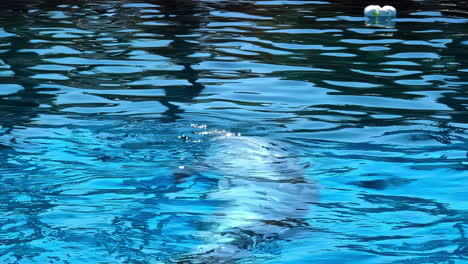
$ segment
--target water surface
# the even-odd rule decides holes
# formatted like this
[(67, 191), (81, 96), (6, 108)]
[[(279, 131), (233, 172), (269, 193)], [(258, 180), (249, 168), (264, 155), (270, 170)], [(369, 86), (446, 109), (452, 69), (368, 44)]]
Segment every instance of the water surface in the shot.
[[(191, 264), (209, 260), (193, 253), (209, 244), (206, 240), (222, 233), (217, 229), (233, 219), (249, 222), (239, 212), (253, 209), (237, 205), (256, 204), (261, 220), (232, 225), (237, 229), (228, 231), (244, 255), (226, 256), (225, 260), (240, 263), (463, 263), (467, 262), (466, 213), (467, 139), (468, 35), (466, 1), (395, 1), (399, 13), (393, 28), (368, 26), (361, 13), (367, 1), (275, 1), (142, 1), (20, 1), (0, 4), (0, 263), (173, 263), (183, 259)], [(260, 140), (246, 145), (235, 140), (217, 144), (217, 136), (240, 135)], [(261, 206), (267, 195), (278, 202)], [(297, 191), (301, 184), (311, 188), (311, 193)], [(275, 178), (255, 178), (259, 174), (270, 177), (289, 177), (280, 181)], [(286, 186), (283, 193), (276, 192), (278, 182)], [(260, 152), (245, 152), (259, 147)]]

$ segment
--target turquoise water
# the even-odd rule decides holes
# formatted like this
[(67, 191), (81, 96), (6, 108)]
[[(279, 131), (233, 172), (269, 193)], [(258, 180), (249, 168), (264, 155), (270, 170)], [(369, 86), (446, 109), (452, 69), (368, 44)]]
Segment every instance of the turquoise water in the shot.
[(0, 263), (101, 263), (393, 263), (397, 264), (418, 263), (458, 264), (467, 262), (467, 139), (468, 35), (466, 1), (393, 1), (399, 13), (393, 27), (368, 26), (361, 13), (368, 1), (272, 1), (144, 1), (32, 1), (22, 0), (0, 6)]

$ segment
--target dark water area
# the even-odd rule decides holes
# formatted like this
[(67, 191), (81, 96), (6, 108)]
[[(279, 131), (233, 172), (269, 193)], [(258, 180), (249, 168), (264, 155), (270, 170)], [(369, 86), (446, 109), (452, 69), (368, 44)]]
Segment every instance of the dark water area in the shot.
[[(0, 1), (0, 263), (133, 263), (385, 263), (404, 264), (417, 263), (460, 264), (468, 261), (466, 230), (467, 219), (468, 113), (468, 1), (279, 1), (99, 0), (39, 1)], [(368, 25), (361, 12), (368, 4), (391, 4), (399, 11), (393, 26)]]

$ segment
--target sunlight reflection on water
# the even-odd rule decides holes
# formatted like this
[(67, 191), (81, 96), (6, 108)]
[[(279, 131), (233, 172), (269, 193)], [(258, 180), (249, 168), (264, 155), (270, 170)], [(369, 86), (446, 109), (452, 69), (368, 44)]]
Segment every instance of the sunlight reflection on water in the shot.
[(249, 263), (466, 263), (466, 187), (467, 146), (466, 97), (467, 77), (465, 0), (447, 5), (449, 1), (398, 1), (399, 14), (390, 28), (367, 26), (360, 5), (341, 1), (125, 1), (18, 1), (0, 5), (0, 201), (0, 263), (41, 263)]

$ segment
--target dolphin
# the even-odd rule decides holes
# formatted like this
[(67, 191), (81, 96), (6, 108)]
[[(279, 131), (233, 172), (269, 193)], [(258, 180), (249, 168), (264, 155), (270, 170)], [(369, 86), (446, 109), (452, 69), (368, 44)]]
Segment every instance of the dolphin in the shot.
[(310, 203), (317, 199), (317, 187), (316, 183), (304, 175), (308, 165), (303, 163), (279, 143), (259, 137), (239, 136), (228, 133), (224, 136), (219, 136), (210, 141), (199, 169), (217, 176), (217, 187), (209, 192), (205, 199), (219, 201), (218, 209), (209, 218), (202, 220), (210, 227), (200, 232), (204, 244), (199, 246), (196, 251), (183, 257), (178, 263), (234, 263), (238, 260), (250, 257), (256, 252), (260, 252), (265, 248), (272, 249), (267, 244), (273, 245), (275, 240), (286, 237), (299, 227), (308, 225), (302, 220), (308, 212)]

